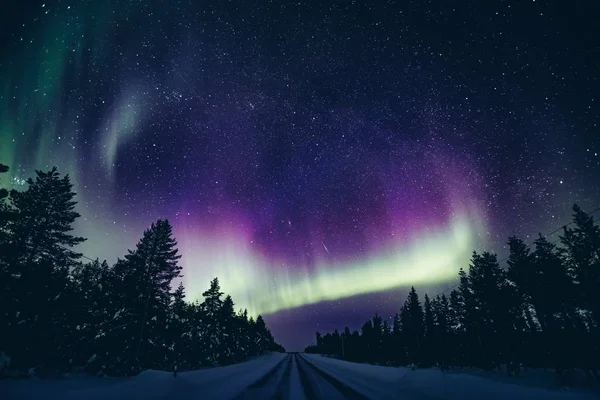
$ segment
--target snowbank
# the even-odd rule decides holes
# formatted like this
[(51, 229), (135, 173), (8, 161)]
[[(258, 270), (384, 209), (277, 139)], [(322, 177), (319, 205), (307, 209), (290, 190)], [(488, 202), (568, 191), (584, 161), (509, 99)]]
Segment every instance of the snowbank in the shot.
[(416, 398), (463, 399), (467, 398), (480, 399), (509, 399), (513, 400), (522, 399), (598, 399), (598, 394), (580, 391), (559, 391), (542, 388), (535, 388), (491, 380), (463, 373), (443, 372), (437, 369), (418, 369), (413, 371), (408, 368), (386, 367), (355, 363), (309, 354), (300, 355), (310, 363), (368, 397), (380, 399), (395, 399), (414, 396)]
[(132, 378), (122, 378), (43, 380), (0, 381), (0, 389), (2, 400), (17, 399), (58, 399), (73, 400), (77, 399), (96, 400), (138, 399), (181, 398), (198, 398), (198, 394), (204, 398), (219, 399), (230, 398), (241, 392), (248, 386), (265, 374), (285, 358), (285, 353), (273, 353), (247, 362), (221, 367), (178, 373), (176, 379), (171, 372), (147, 370)]

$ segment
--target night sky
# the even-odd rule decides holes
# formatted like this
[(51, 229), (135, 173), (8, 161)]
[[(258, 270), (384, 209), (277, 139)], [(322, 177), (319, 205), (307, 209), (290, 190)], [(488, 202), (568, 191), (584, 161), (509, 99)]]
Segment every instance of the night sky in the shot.
[(515, 233), (530, 242), (538, 232), (547, 233), (569, 221), (574, 201), (588, 211), (600, 206), (600, 10), (598, 1), (552, 2), (543, 0), (493, 1), (177, 1), (11, 1), (0, 17), (0, 161), (12, 167), (8, 178), (17, 189), (35, 170), (55, 166), (72, 177), (79, 198), (77, 232), (90, 239), (81, 247), (86, 256), (114, 261), (135, 245), (145, 228), (158, 217), (171, 220), (181, 253), (188, 299), (197, 299), (216, 275), (238, 306), (263, 315), (279, 343), (294, 351), (311, 342), (315, 331), (358, 327), (377, 311), (387, 317), (397, 312), (410, 285), (434, 295), (454, 284), (459, 267), (467, 267), (472, 250), (492, 250), (505, 257), (507, 236)]

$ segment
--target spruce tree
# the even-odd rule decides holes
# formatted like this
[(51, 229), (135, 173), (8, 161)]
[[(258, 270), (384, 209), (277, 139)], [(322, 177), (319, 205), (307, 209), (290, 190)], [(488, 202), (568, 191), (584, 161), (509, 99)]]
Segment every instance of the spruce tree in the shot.
[(575, 287), (564, 262), (556, 246), (541, 235), (534, 241), (535, 249), (533, 255), (538, 285), (532, 297), (544, 334), (545, 351), (551, 357), (546, 362), (556, 367), (561, 372), (571, 364), (573, 360), (569, 361), (573, 353), (572, 344), (572, 335), (578, 324), (578, 317), (574, 300), (576, 293)]
[[(4, 188), (0, 188), (0, 203), (2, 203), (8, 195), (8, 190)], [(1, 163), (0, 164), (0, 174), (2, 173), (6, 173), (9, 171), (9, 167)]]
[(387, 365), (394, 360), (389, 350), (391, 343), (392, 334), (391, 331), (391, 327), (387, 319), (383, 321), (382, 330), (382, 335), (380, 353), (380, 363)]
[(168, 353), (168, 365), (180, 371), (189, 367), (185, 361), (185, 357), (189, 351), (189, 341), (190, 339), (188, 314), (188, 305), (185, 301), (185, 288), (181, 282), (172, 296), (172, 301), (170, 305), (170, 311), (167, 320), (167, 324), (165, 328), (166, 342)]
[(464, 338), (466, 334), (465, 326), (463, 322), (465, 318), (464, 317), (465, 309), (462, 297), (457, 289), (453, 289), (450, 293), (449, 300), (449, 305), (447, 317), (449, 334), (454, 340), (454, 346), (450, 347), (448, 357), (449, 361), (455, 365), (462, 366), (466, 365), (470, 353), (467, 351)]
[(419, 364), (422, 358), (424, 331), (424, 316), (422, 307), (415, 289), (416, 288), (412, 287), (403, 307), (403, 313), (401, 313), (402, 323), (402, 329), (405, 335), (407, 350), (408, 362), (415, 365)]
[(511, 304), (514, 308), (515, 315), (521, 314), (525, 324), (524, 328), (535, 333), (537, 327), (532, 317), (533, 306), (531, 296), (535, 291), (535, 287), (537, 280), (537, 273), (535, 269), (533, 256), (529, 247), (520, 239), (514, 236), (509, 238), (508, 244), (510, 253), (507, 262), (508, 267), (507, 272), (507, 278), (514, 284), (513, 297)]
[(247, 309), (239, 311), (237, 315), (238, 343), (237, 342), (238, 354), (238, 359), (244, 359), (251, 355), (252, 347), (251, 339), (250, 328)]
[(211, 360), (209, 363), (208, 347), (205, 344), (205, 337), (206, 333), (204, 327), (207, 322), (207, 318), (205, 317), (202, 305), (198, 300), (189, 306), (189, 319), (190, 323), (189, 328), (189, 336), (190, 348), (188, 360), (190, 369), (195, 369), (204, 366), (213, 365)]
[(275, 342), (273, 337), (271, 333), (267, 327), (262, 315), (258, 315), (255, 324), (255, 330), (257, 337), (256, 343), (258, 344), (259, 354), (269, 351), (273, 350)]
[(210, 284), (210, 288), (202, 294), (204, 301), (201, 305), (204, 318), (203, 331), (203, 338), (207, 353), (207, 361), (214, 365), (218, 365), (221, 349), (220, 344), (222, 337), (222, 331), (221, 310), (223, 306), (223, 301), (221, 297), (223, 293), (220, 288), (218, 278), (214, 278)]
[[(11, 214), (10, 209), (7, 203), (9, 192), (6, 188), (0, 186), (0, 246), (6, 239), (6, 231), (5, 233), (6, 224)], [(5, 173), (9, 171), (9, 167), (1, 163), (0, 164), (0, 174)], [(0, 183), (2, 182), (0, 179)]]
[[(8, 221), (10, 213), (10, 209), (6, 201), (9, 193), (7, 189), (0, 187), (0, 293), (6, 293), (10, 290), (9, 285), (9, 270), (7, 256), (1, 256), (8, 253), (8, 244), (9, 234), (6, 225)], [(9, 300), (0, 294), (0, 351), (5, 350), (7, 335), (9, 327), (7, 323), (12, 316), (10, 312)], [(9, 170), (8, 166), (0, 163), (0, 173), (5, 173)]]
[(486, 368), (491, 368), (504, 360), (506, 356), (506, 344), (504, 343), (505, 335), (510, 331), (509, 322), (505, 306), (507, 300), (505, 288), (505, 278), (503, 270), (499, 266), (496, 255), (485, 251), (481, 255), (474, 252), (469, 271), (469, 280), (473, 302), (473, 324), (480, 352), (476, 355), (477, 365)]
[(382, 355), (382, 350), (383, 328), (383, 321), (381, 317), (376, 313), (372, 321), (373, 331), (372, 329), (371, 342), (370, 346), (372, 352), (371, 356), (374, 361), (379, 361)]
[(220, 356), (220, 365), (230, 364), (236, 361), (235, 357), (237, 342), (235, 335), (236, 329), (236, 320), (235, 316), (234, 303), (231, 296), (227, 295), (222, 305), (219, 317), (219, 320), (222, 327), (222, 339), (220, 344), (221, 348), (219, 352)]
[(115, 357), (117, 362), (113, 365), (120, 373), (135, 374), (144, 368), (154, 368), (166, 358), (166, 351), (163, 345), (162, 331), (166, 321), (171, 298), (170, 287), (171, 281), (180, 276), (181, 267), (178, 263), (179, 257), (176, 242), (172, 235), (172, 228), (167, 220), (159, 220), (147, 229), (135, 249), (127, 254), (124, 259), (117, 261), (114, 270), (116, 307), (113, 318), (115, 326), (124, 326), (113, 334), (120, 337), (114, 339), (120, 344), (119, 355)]
[(537, 281), (537, 287), (533, 292), (532, 296), (540, 322), (545, 329), (560, 329), (561, 324), (559, 315), (563, 314), (561, 318), (569, 318), (573, 310), (569, 310), (574, 294), (574, 288), (573, 283), (555, 245), (551, 243), (544, 237), (540, 234), (538, 238), (534, 241), (535, 249), (533, 255)]
[(432, 307), (434, 316), (435, 323), (432, 340), (433, 344), (432, 347), (441, 368), (444, 368), (450, 362), (448, 349), (454, 347), (453, 339), (450, 334), (449, 325), (449, 319), (450, 307), (449, 302), (446, 296), (443, 293), (441, 296), (437, 295), (432, 303)]
[[(494, 253), (473, 253), (468, 272), (460, 268), (458, 287), (450, 292), (450, 296), (425, 297), (424, 310), (419, 303), (416, 291), (412, 288), (403, 306), (394, 318), (389, 341), (382, 340), (382, 356), (377, 357), (377, 331), (385, 338), (389, 329), (377, 316), (363, 325), (361, 334), (353, 334), (344, 349), (348, 360), (386, 362), (386, 354), (393, 354), (394, 362), (403, 365), (411, 364), (428, 365), (437, 360), (442, 368), (452, 365), (461, 366), (477, 366), (488, 369), (506, 364), (509, 375), (519, 372), (520, 364), (533, 367), (552, 367), (561, 375), (566, 369), (583, 368), (591, 379), (597, 372), (600, 349), (598, 342), (597, 301), (597, 271), (600, 248), (600, 230), (591, 217), (574, 207), (574, 228), (565, 228), (561, 240), (564, 248), (558, 248), (541, 235), (533, 244), (534, 252), (522, 240), (511, 236), (508, 241), (510, 253), (506, 272), (500, 266)], [(336, 334), (325, 333), (318, 342), (324, 351), (334, 347)]]
[(352, 333), (349, 327), (346, 326), (343, 333), (341, 334), (342, 346), (342, 359), (353, 359), (354, 357), (353, 351), (354, 345), (352, 342)]
[(71, 249), (85, 240), (72, 234), (72, 225), (79, 215), (74, 209), (76, 204), (74, 191), (68, 175), (61, 177), (56, 168), (47, 172), (36, 171), (36, 179), (27, 179), (28, 189), (22, 192), (12, 191), (9, 203), (14, 212), (14, 218), (9, 218), (5, 225), (4, 230), (8, 237), (3, 244), (3, 251), (0, 255), (0, 264), (5, 265), (6, 291), (2, 291), (2, 301), (6, 308), (6, 333), (4, 346), (8, 349), (14, 349), (14, 363), (29, 367), (37, 365), (51, 366), (58, 360), (52, 349), (62, 346), (73, 339), (64, 335), (69, 305), (68, 291), (69, 283), (68, 274), (70, 269), (76, 265), (81, 255)]
[(434, 315), (432, 306), (432, 302), (427, 294), (425, 294), (423, 307), (424, 313), (424, 331), (423, 350), (421, 358), (421, 364), (426, 366), (430, 366), (434, 363), (436, 355), (434, 352), (435, 350), (434, 341), (435, 343), (434, 322)]
[(74, 267), (71, 271), (71, 290), (70, 297), (72, 304), (69, 310), (70, 322), (75, 340), (64, 348), (59, 350), (62, 356), (72, 360), (74, 365), (84, 366), (89, 372), (97, 372), (94, 353), (90, 354), (90, 342), (94, 340), (99, 328), (106, 329), (106, 322), (109, 317), (109, 313), (112, 308), (113, 293), (110, 287), (112, 271), (106, 261), (101, 262), (97, 259), (88, 263), (82, 263)]
[(600, 329), (600, 290), (597, 289), (600, 287), (600, 227), (594, 221), (593, 217), (585, 213), (578, 205), (573, 205), (573, 220), (575, 227), (571, 228), (565, 227), (561, 239), (565, 249), (564, 253), (569, 269), (577, 284), (579, 294), (578, 301), (579, 305), (592, 313), (594, 324), (596, 328)]
[(361, 341), (362, 343), (360, 353), (360, 359), (363, 361), (367, 361), (372, 362), (373, 358), (374, 349), (373, 348), (373, 325), (372, 320), (366, 321), (361, 328)]
[[(537, 352), (536, 345), (528, 345), (527, 343), (537, 332), (538, 326), (534, 318), (535, 309), (532, 300), (532, 294), (536, 292), (536, 286), (538, 282), (533, 256), (529, 247), (519, 238), (513, 236), (508, 239), (509, 251), (507, 278), (510, 283), (507, 287), (508, 294), (506, 306), (513, 322), (516, 331), (511, 337), (510, 359), (512, 363), (516, 365), (523, 362), (532, 362)], [(515, 372), (518, 372), (515, 365)]]

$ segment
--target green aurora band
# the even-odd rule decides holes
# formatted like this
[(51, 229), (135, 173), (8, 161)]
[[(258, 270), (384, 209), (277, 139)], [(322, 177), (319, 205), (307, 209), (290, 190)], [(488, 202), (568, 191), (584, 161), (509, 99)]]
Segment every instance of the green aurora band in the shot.
[[(151, 216), (129, 217), (127, 230), (106, 221), (122, 219), (126, 215), (109, 211), (118, 199), (115, 187), (115, 166), (120, 146), (137, 138), (149, 112), (147, 95), (154, 86), (154, 82), (131, 79), (127, 76), (115, 76), (116, 94), (104, 101), (96, 92), (97, 81), (84, 73), (84, 65), (102, 66), (111, 50), (107, 48), (116, 26), (128, 17), (127, 9), (112, 14), (113, 7), (103, 2), (84, 2), (72, 7), (62, 6), (48, 14), (42, 9), (32, 23), (37, 24), (31, 35), (14, 44), (13, 57), (0, 65), (2, 80), (0, 99), (0, 161), (12, 168), (4, 180), (17, 187), (37, 169), (46, 169), (56, 165), (61, 172), (70, 174), (78, 195), (81, 218), (76, 227), (76, 231), (90, 239), (80, 248), (90, 257), (124, 253), (126, 248), (132, 248), (144, 229), (152, 220)], [(212, 277), (219, 276), (224, 291), (231, 294), (239, 307), (248, 309), (251, 314), (266, 314), (310, 304), (414, 285), (437, 285), (455, 279), (458, 268), (467, 266), (472, 250), (481, 245), (486, 231), (477, 207), (455, 207), (454, 217), (446, 224), (424, 227), (409, 240), (393, 243), (356, 259), (341, 261), (319, 255), (312, 266), (292, 265), (283, 260), (274, 260), (255, 251), (242, 233), (222, 234), (202, 226), (192, 229), (174, 224), (183, 256), (185, 281), (189, 300), (198, 299)], [(95, 108), (100, 110), (94, 129), (83, 125), (84, 116)], [(84, 178), (84, 171), (93, 176)], [(85, 13), (76, 9), (86, 7)]]

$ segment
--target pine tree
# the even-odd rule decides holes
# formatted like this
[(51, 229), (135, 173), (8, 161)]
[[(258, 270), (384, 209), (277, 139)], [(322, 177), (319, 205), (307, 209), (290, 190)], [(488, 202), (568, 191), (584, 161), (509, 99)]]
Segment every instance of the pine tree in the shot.
[(424, 316), (422, 307), (415, 289), (416, 288), (412, 287), (402, 309), (401, 316), (402, 329), (405, 336), (407, 350), (408, 362), (415, 365), (419, 364), (422, 358), (424, 331)]
[(534, 291), (532, 298), (538, 318), (544, 332), (546, 353), (552, 358), (546, 362), (553, 364), (561, 372), (569, 366), (569, 359), (572, 353), (565, 342), (577, 325), (577, 318), (574, 299), (576, 293), (575, 288), (557, 248), (541, 235), (534, 241), (535, 249), (533, 256), (538, 285)]
[(428, 295), (425, 293), (424, 302), (424, 319), (425, 337), (432, 337), (434, 334), (434, 316), (432, 307), (432, 303)]
[(246, 309), (239, 311), (236, 317), (237, 322), (238, 338), (237, 346), (238, 350), (237, 355), (238, 353), (237, 359), (240, 360), (246, 359), (247, 357), (251, 355), (251, 351), (252, 347), (250, 334), (249, 329), (248, 313)]
[[(353, 333), (345, 349), (348, 360), (386, 362), (385, 354), (393, 354), (394, 362), (403, 365), (411, 364), (428, 365), (437, 360), (443, 369), (448, 365), (465, 366), (477, 366), (488, 369), (506, 364), (509, 374), (519, 373), (520, 364), (535, 367), (552, 367), (561, 375), (566, 369), (583, 368), (591, 380), (599, 365), (600, 345), (597, 339), (599, 330), (597, 313), (598, 289), (597, 275), (600, 252), (600, 229), (589, 215), (574, 207), (574, 228), (566, 228), (561, 239), (564, 248), (558, 248), (542, 236), (535, 240), (533, 253), (522, 240), (512, 236), (508, 241), (510, 252), (507, 272), (501, 268), (494, 253), (473, 253), (468, 272), (460, 268), (458, 288), (451, 291), (448, 299), (444, 294), (432, 300), (426, 295), (423, 309), (419, 303), (416, 291), (412, 288), (404, 304), (394, 318), (389, 341), (383, 340), (381, 347), (383, 356), (376, 357), (378, 331), (385, 339), (388, 329), (378, 316), (362, 325), (362, 335)], [(335, 343), (334, 335), (327, 333), (322, 338), (323, 349), (330, 348), (329, 343)]]
[(220, 319), (221, 310), (223, 306), (223, 301), (220, 297), (224, 294), (220, 290), (218, 278), (214, 278), (211, 282), (209, 289), (202, 294), (205, 299), (201, 306), (205, 318), (205, 322), (203, 328), (204, 332), (203, 336), (207, 350), (208, 362), (217, 366), (220, 358), (219, 352), (221, 348), (220, 343), (222, 339), (222, 322)]
[(507, 278), (510, 282), (507, 288), (508, 293), (506, 306), (514, 324), (516, 333), (511, 338), (511, 352), (510, 359), (515, 364), (523, 362), (531, 362), (538, 356), (534, 354), (538, 352), (535, 346), (525, 344), (537, 331), (537, 325), (533, 317), (534, 309), (531, 295), (536, 291), (537, 279), (537, 274), (535, 270), (534, 259), (530, 249), (521, 239), (513, 236), (509, 238), (508, 242), (510, 254), (507, 263)]
[[(9, 234), (6, 226), (11, 214), (10, 209), (6, 201), (9, 193), (7, 189), (0, 187), (0, 293), (4, 293), (8, 293), (10, 289), (9, 284), (10, 277), (7, 257), (2, 255), (7, 254), (9, 249), (8, 244)], [(9, 319), (13, 317), (10, 313), (10, 307), (8, 303), (8, 299), (4, 297), (0, 294), (0, 322), (0, 349), (1, 352), (7, 344), (8, 323)], [(5, 165), (0, 163), (0, 174), (8, 172), (9, 168)]]
[(206, 332), (205, 325), (208, 321), (204, 313), (202, 304), (198, 301), (197, 301), (190, 305), (189, 306), (189, 339), (190, 349), (188, 355), (187, 361), (190, 369), (195, 369), (200, 367), (213, 365), (211, 360), (209, 360), (209, 349), (206, 345)]
[(165, 328), (166, 343), (168, 352), (168, 364), (180, 371), (189, 367), (185, 361), (185, 356), (190, 350), (189, 342), (190, 338), (190, 334), (188, 314), (188, 305), (185, 301), (185, 288), (181, 282), (172, 296), (172, 301), (170, 307), (170, 312), (168, 313), (167, 324)]
[(260, 354), (273, 350), (275, 342), (271, 333), (266, 326), (266, 324), (262, 316), (258, 315), (256, 319), (254, 327), (256, 334), (256, 343), (258, 346), (259, 355)]
[(68, 175), (61, 178), (55, 167), (48, 172), (36, 171), (36, 180), (28, 179), (28, 189), (23, 192), (12, 191), (9, 203), (15, 214), (5, 223), (4, 232), (9, 234), (2, 247), (4, 251), (0, 255), (0, 264), (5, 266), (6, 288), (0, 300), (7, 310), (5, 345), (7, 349), (14, 348), (13, 354), (15, 363), (30, 367), (37, 364), (52, 365), (57, 359), (52, 357), (54, 348), (61, 347), (73, 339), (64, 335), (69, 300), (67, 295), (69, 283), (68, 276), (69, 270), (76, 265), (81, 254), (70, 249), (85, 240), (71, 234), (73, 222), (80, 216), (74, 209), (76, 204), (73, 188)]
[(373, 362), (373, 355), (374, 351), (373, 346), (374, 339), (373, 341), (374, 332), (372, 320), (366, 321), (361, 328), (361, 339), (362, 345), (359, 358), (363, 361)]
[[(0, 187), (0, 246), (7, 238), (5, 230), (6, 229), (6, 225), (12, 213), (7, 203), (9, 192), (6, 188)], [(5, 173), (9, 171), (9, 167), (1, 163), (0, 164), (0, 174)]]
[(545, 329), (558, 329), (561, 324), (557, 316), (563, 314), (562, 318), (569, 315), (564, 315), (574, 294), (574, 289), (572, 281), (555, 245), (551, 243), (544, 237), (540, 234), (538, 238), (534, 241), (535, 249), (533, 255), (537, 281), (538, 285), (532, 296), (540, 322)]
[(506, 356), (506, 346), (504, 342), (505, 336), (509, 330), (509, 320), (504, 306), (507, 301), (505, 289), (505, 280), (504, 273), (498, 263), (496, 255), (485, 251), (480, 255), (474, 252), (469, 271), (469, 280), (474, 307), (473, 311), (473, 324), (480, 352), (476, 355), (477, 365), (484, 368), (491, 368), (505, 360)]
[(393, 362), (393, 354), (389, 350), (391, 346), (392, 340), (392, 333), (390, 324), (388, 319), (384, 319), (382, 327), (382, 335), (380, 353), (380, 362), (384, 365), (388, 365)]
[(465, 306), (462, 297), (457, 289), (453, 289), (450, 293), (449, 300), (449, 307), (447, 316), (448, 326), (448, 331), (454, 340), (454, 346), (450, 347), (448, 357), (450, 363), (459, 366), (466, 366), (471, 353), (467, 351), (464, 338), (466, 334), (464, 322)]
[(524, 301), (528, 301), (530, 291), (530, 285), (532, 285), (536, 275), (533, 266), (533, 258), (529, 246), (526, 245), (523, 240), (513, 236), (511, 236), (508, 242), (510, 254), (507, 263), (508, 267), (507, 271), (507, 275), (509, 279), (517, 284), (520, 289), (520, 295), (524, 297)]
[(234, 307), (234, 303), (231, 296), (227, 295), (222, 305), (219, 320), (222, 327), (222, 333), (221, 348), (219, 352), (220, 356), (220, 365), (230, 364), (236, 361), (235, 357), (236, 345), (237, 343), (235, 335), (236, 327), (236, 323)]
[[(137, 246), (111, 268), (107, 263), (96, 260), (89, 263), (79, 262), (80, 255), (70, 249), (84, 240), (71, 234), (71, 225), (78, 215), (74, 210), (76, 203), (68, 176), (62, 178), (55, 169), (46, 173), (38, 171), (35, 180), (29, 179), (26, 192), (0, 191), (0, 209), (10, 211), (11, 218), (3, 219), (0, 228), (0, 285), (0, 351), (4, 350), (12, 359), (12, 366), (23, 371), (35, 366), (38, 374), (48, 371), (59, 372), (73, 366), (85, 367), (85, 371), (107, 373), (113, 375), (132, 375), (145, 368), (165, 369), (190, 368), (235, 362), (266, 351), (284, 351), (283, 347), (277, 344), (261, 316), (255, 321), (244, 311), (235, 316), (233, 299), (228, 295), (222, 302), (218, 280), (214, 279), (203, 303), (186, 304), (183, 284), (171, 293), (171, 282), (180, 275), (179, 257), (169, 221), (159, 220), (146, 231)], [(8, 170), (0, 164), (0, 173)]]
[(383, 343), (382, 344), (383, 336), (383, 321), (381, 317), (376, 313), (372, 320), (372, 324), (373, 328), (371, 332), (371, 341), (370, 345), (372, 353), (371, 355), (374, 361), (380, 361), (382, 357), (383, 347), (382, 349)]
[(450, 330), (450, 305), (446, 296), (443, 293), (442, 296), (437, 295), (432, 304), (435, 324), (433, 332), (433, 346), (432, 346), (434, 353), (441, 368), (443, 368), (450, 363), (449, 353), (448, 349), (453, 347), (454, 342)]
[[(2, 203), (8, 195), (8, 190), (4, 188), (0, 188), (0, 203)], [(6, 173), (9, 171), (9, 167), (1, 163), (0, 164), (0, 174), (2, 173)]]
[(119, 373), (135, 374), (144, 368), (154, 368), (166, 359), (167, 353), (161, 337), (163, 326), (165, 325), (171, 299), (170, 286), (172, 280), (180, 276), (181, 267), (178, 265), (179, 255), (169, 222), (165, 220), (159, 220), (146, 231), (134, 250), (129, 252), (124, 259), (117, 261), (114, 269), (115, 305), (113, 326), (124, 326), (112, 335), (120, 346), (121, 355), (117, 356), (114, 366)]
[(580, 295), (577, 302), (585, 309), (590, 311), (593, 317), (594, 325), (600, 329), (600, 290), (597, 289), (600, 287), (600, 226), (594, 223), (593, 216), (586, 214), (579, 206), (573, 205), (573, 221), (576, 228), (571, 228), (565, 227), (561, 240), (566, 249), (564, 253), (570, 272), (576, 281)]
[(436, 354), (434, 344), (435, 340), (434, 323), (434, 315), (432, 306), (432, 302), (427, 294), (425, 294), (423, 307), (424, 313), (424, 330), (423, 351), (421, 357), (421, 364), (426, 366), (430, 366), (434, 363)]
[(456, 310), (457, 323), (465, 333), (470, 334), (474, 331), (475, 317), (474, 318), (475, 308), (471, 284), (471, 283), (467, 274), (461, 267), (458, 274), (459, 278), (459, 284), (458, 289), (455, 294), (455, 303), (453, 308)]
[(69, 308), (69, 324), (73, 329), (72, 333), (76, 340), (68, 344), (66, 348), (56, 349), (62, 356), (72, 360), (73, 365), (83, 365), (88, 371), (96, 372), (95, 366), (87, 361), (94, 355), (89, 353), (89, 342), (93, 340), (99, 327), (106, 328), (105, 323), (108, 318), (109, 311), (113, 308), (112, 304), (113, 298), (110, 288), (111, 276), (112, 271), (106, 261), (101, 262), (97, 260), (87, 263), (82, 263), (74, 267), (70, 272), (71, 290), (69, 296), (73, 306)]
[(353, 351), (354, 347), (354, 344), (352, 340), (352, 333), (349, 327), (346, 326), (343, 333), (341, 334), (342, 346), (342, 359), (353, 359), (354, 357)]
[(535, 289), (537, 274), (535, 270), (534, 261), (530, 248), (520, 239), (514, 236), (509, 238), (508, 242), (510, 254), (507, 263), (508, 267), (507, 272), (507, 277), (514, 285), (514, 302), (511, 304), (516, 308), (513, 312), (521, 314), (525, 321), (526, 327), (530, 331), (535, 332), (537, 328), (532, 317), (532, 312), (533, 306), (531, 302), (531, 296)]
[(339, 357), (341, 357), (342, 353), (342, 344), (341, 337), (337, 329), (335, 329), (333, 333), (331, 335), (330, 354), (333, 354)]

